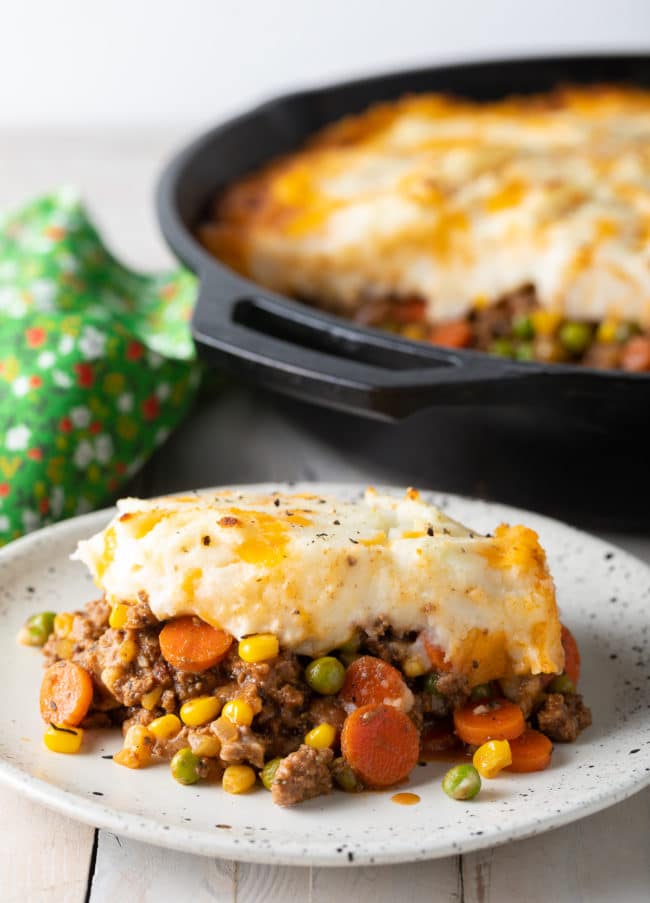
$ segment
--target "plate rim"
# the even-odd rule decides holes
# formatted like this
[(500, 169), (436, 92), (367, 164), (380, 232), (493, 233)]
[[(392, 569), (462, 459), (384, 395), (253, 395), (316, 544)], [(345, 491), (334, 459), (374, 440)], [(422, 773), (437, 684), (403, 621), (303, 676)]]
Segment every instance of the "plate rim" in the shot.
[[(271, 846), (235, 844), (226, 831), (207, 836), (206, 831), (180, 825), (164, 826), (159, 820), (124, 812), (29, 774), (0, 754), (0, 781), (32, 801), (88, 825), (168, 849), (250, 863), (275, 865), (332, 867), (384, 865), (430, 860), (468, 853), (537, 835), (589, 816), (631, 797), (650, 786), (650, 770), (636, 778), (605, 789), (586, 803), (576, 803), (563, 810), (536, 816), (528, 828), (507, 830), (496, 834), (469, 835), (462, 841), (438, 841), (428, 848), (407, 849), (398, 845), (394, 850), (383, 850), (374, 856), (368, 849), (355, 850), (353, 862), (345, 855), (334, 856), (331, 842), (321, 845), (312, 852), (280, 850)], [(532, 516), (537, 522), (586, 539), (608, 551), (614, 550), (622, 558), (650, 573), (650, 566), (633, 554), (611, 542), (552, 517), (498, 502), (430, 489), (423, 489), (421, 494), (434, 500), (484, 505), (501, 509), (507, 517), (527, 518)], [(96, 530), (115, 513), (115, 506), (110, 506), (49, 525), (17, 539), (0, 549), (0, 564), (55, 535), (79, 532), (86, 527)], [(294, 483), (266, 481), (185, 491), (205, 493), (227, 490), (238, 491), (300, 490), (312, 487), (322, 494), (363, 491), (368, 484), (357, 481), (335, 482), (298, 481)], [(404, 488), (388, 485), (376, 485), (377, 491), (404, 492)]]

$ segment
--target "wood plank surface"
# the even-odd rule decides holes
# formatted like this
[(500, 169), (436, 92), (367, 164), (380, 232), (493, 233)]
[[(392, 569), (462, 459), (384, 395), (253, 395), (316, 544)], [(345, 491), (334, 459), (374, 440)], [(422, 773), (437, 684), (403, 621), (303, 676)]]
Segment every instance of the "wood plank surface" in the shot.
[(506, 901), (524, 901), (528, 903), (632, 903), (646, 903), (650, 898), (650, 788), (615, 806), (565, 827), (531, 838), (463, 856), (464, 903), (502, 903)]
[(0, 900), (5, 903), (82, 903), (85, 899), (95, 831), (92, 827), (76, 822), (29, 801), (13, 790), (0, 785)]

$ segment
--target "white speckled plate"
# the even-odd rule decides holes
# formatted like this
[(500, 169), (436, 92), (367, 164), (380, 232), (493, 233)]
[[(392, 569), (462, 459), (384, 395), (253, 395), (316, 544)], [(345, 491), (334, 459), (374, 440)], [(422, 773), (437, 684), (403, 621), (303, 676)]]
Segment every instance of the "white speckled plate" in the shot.
[[(650, 651), (648, 645), (650, 598), (650, 569), (626, 553), (550, 519), (498, 505), (434, 494), (432, 499), (452, 516), (484, 532), (504, 520), (521, 521), (537, 529), (549, 554), (563, 617), (578, 638), (583, 658), (582, 690), (593, 711), (594, 724), (575, 745), (557, 745), (550, 770), (533, 775), (510, 775), (485, 782), (480, 796), (470, 804), (452, 801), (441, 791), (440, 780), (447, 766), (437, 763), (414, 769), (408, 788), (422, 796), (418, 806), (402, 807), (390, 802), (391, 792), (350, 796), (339, 792), (284, 811), (272, 805), (269, 794), (261, 788), (245, 796), (230, 796), (214, 785), (182, 787), (172, 779), (165, 764), (134, 772), (117, 766), (106, 757), (120, 747), (119, 731), (88, 731), (82, 755), (59, 756), (44, 749), (37, 700), (42, 667), (39, 652), (16, 645), (15, 635), (28, 613), (75, 608), (94, 597), (95, 590), (83, 567), (67, 560), (77, 541), (103, 527), (112, 512), (97, 512), (37, 532), (0, 551), (0, 681), (3, 686), (3, 729), (0, 733), (0, 778), (35, 800), (75, 818), (152, 843), (201, 854), (268, 863), (337, 865), (398, 862), (445, 856), (538, 833), (575, 820), (624, 799), (650, 783)], [(314, 491), (349, 496), (359, 493), (359, 487), (318, 485)], [(299, 491), (313, 490), (314, 486), (300, 484)]]

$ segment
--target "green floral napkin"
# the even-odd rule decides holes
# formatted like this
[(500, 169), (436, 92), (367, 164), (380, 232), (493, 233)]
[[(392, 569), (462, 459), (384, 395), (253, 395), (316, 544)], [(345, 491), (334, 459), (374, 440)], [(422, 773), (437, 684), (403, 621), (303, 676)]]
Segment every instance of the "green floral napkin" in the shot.
[(33, 202), (17, 214), (0, 219), (0, 545), (40, 525), (99, 507), (115, 496), (121, 484), (137, 470), (184, 416), (199, 384), (199, 370), (187, 324), (197, 291), (195, 277), (183, 270), (155, 276), (143, 276), (126, 269), (107, 252), (75, 193), (64, 190)]

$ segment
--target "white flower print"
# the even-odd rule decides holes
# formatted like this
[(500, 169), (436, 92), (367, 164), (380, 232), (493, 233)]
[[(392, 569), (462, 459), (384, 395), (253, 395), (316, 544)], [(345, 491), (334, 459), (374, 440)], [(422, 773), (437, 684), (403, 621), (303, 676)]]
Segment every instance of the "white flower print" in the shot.
[(117, 407), (119, 411), (123, 413), (127, 413), (131, 411), (133, 407), (133, 395), (130, 393), (123, 393), (118, 397), (117, 402)]
[(59, 352), (64, 355), (69, 354), (74, 348), (74, 339), (71, 335), (65, 334), (61, 339), (59, 343)]
[(92, 509), (92, 505), (87, 498), (82, 496), (79, 499), (76, 506), (76, 514), (84, 514), (89, 512), (94, 509)]
[(9, 518), (5, 515), (0, 515), (0, 532), (7, 532), (10, 527), (10, 523)]
[(113, 444), (111, 436), (108, 434), (100, 434), (95, 438), (94, 445), (96, 459), (101, 463), (106, 463), (111, 459), (113, 452)]
[(18, 272), (18, 266), (16, 262), (12, 260), (6, 260), (1, 262), (0, 263), (0, 279), (7, 280), (15, 279)]
[(57, 486), (52, 489), (49, 500), (50, 504), (50, 509), (54, 517), (59, 517), (63, 511), (64, 499), (64, 491), (61, 486)]
[(128, 466), (126, 473), (129, 477), (134, 475), (141, 468), (144, 463), (144, 456), (136, 456), (131, 462)]
[(30, 285), (29, 289), (34, 300), (34, 305), (37, 310), (41, 312), (49, 312), (53, 311), (55, 306), (54, 302), (56, 297), (57, 291), (56, 283), (50, 280), (41, 279), (35, 281)]
[(156, 433), (154, 439), (155, 444), (158, 445), (162, 444), (168, 437), (170, 433), (170, 429), (166, 428), (160, 428)]
[(92, 326), (86, 326), (83, 331), (81, 336), (78, 341), (78, 345), (86, 360), (95, 360), (103, 355), (107, 338), (105, 334)]
[(21, 397), (27, 394), (30, 388), (29, 379), (27, 376), (20, 376), (12, 381), (12, 391), (17, 397)]
[(74, 426), (78, 428), (84, 428), (88, 426), (91, 420), (91, 413), (88, 407), (81, 406), (70, 409), (70, 418)]
[(77, 446), (74, 452), (73, 459), (76, 467), (80, 469), (86, 468), (92, 461), (94, 457), (94, 449), (90, 442), (82, 440)]
[(147, 361), (149, 365), (152, 369), (157, 369), (163, 364), (164, 358), (158, 353), (153, 351), (149, 351), (147, 355)]
[(0, 310), (8, 316), (14, 318), (19, 318), (25, 315), (27, 308), (27, 304), (23, 296), (14, 288), (7, 287), (0, 290)]
[(51, 351), (44, 351), (39, 354), (37, 360), (37, 365), (42, 369), (49, 369), (56, 360), (56, 355)]
[(6, 431), (5, 438), (5, 443), (7, 450), (14, 451), (20, 451), (27, 447), (31, 435), (31, 431), (25, 424), (19, 424)]
[(61, 388), (68, 388), (72, 385), (73, 381), (70, 375), (63, 371), (58, 370), (53, 372), (53, 380), (55, 384)]
[(157, 387), (155, 391), (157, 396), (159, 400), (164, 401), (169, 397), (171, 390), (169, 384), (165, 382), (161, 382)]
[(23, 526), (26, 532), (32, 531), (38, 527), (40, 523), (40, 517), (38, 513), (30, 509), (24, 509), (21, 516)]

